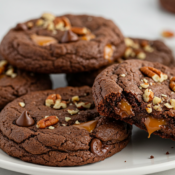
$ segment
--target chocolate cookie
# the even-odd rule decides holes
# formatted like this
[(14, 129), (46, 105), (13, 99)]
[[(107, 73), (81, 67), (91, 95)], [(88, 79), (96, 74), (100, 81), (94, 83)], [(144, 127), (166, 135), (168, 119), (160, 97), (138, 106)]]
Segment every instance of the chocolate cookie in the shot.
[(173, 0), (159, 0), (160, 3), (162, 7), (166, 10), (170, 12), (175, 13), (175, 1)]
[(134, 124), (140, 128), (145, 130), (149, 133), (149, 137), (153, 133), (158, 135), (164, 138), (170, 138), (175, 140), (175, 130), (174, 126), (175, 110), (175, 71), (161, 64), (157, 63), (153, 63), (145, 61), (128, 60), (120, 64), (116, 64), (109, 67), (102, 72), (97, 77), (93, 86), (93, 95), (95, 102), (96, 107), (101, 115), (113, 117), (124, 121), (130, 124)]
[(0, 56), (0, 109), (1, 109), (7, 104), (17, 98), (32, 91), (44, 90), (49, 89), (52, 87), (52, 83), (50, 79), (49, 75), (41, 74), (35, 74), (33, 73), (20, 70), (9, 65), (7, 61), (5, 60)]
[[(158, 40), (149, 40), (143, 39), (129, 38), (125, 38), (125, 43), (127, 47), (124, 54), (121, 59), (117, 59), (119, 60), (115, 62), (117, 63), (121, 63), (123, 60), (132, 59), (144, 60), (154, 62), (158, 62), (168, 66), (171, 66), (173, 63), (174, 59), (172, 53), (172, 52), (162, 41)], [(69, 86), (80, 86), (85, 85), (92, 86), (97, 75), (108, 66), (104, 66), (106, 67), (100, 68), (100, 69), (88, 72), (76, 73), (67, 74), (66, 76), (66, 80), (67, 80)]]
[(125, 49), (124, 38), (118, 27), (110, 20), (105, 19), (101, 17), (97, 17), (85, 15), (66, 15), (57, 17), (51, 14), (43, 14), (41, 18), (28, 21), (24, 23), (17, 24), (17, 26), (9, 31), (3, 39), (0, 49), (4, 57), (13, 65), (19, 68), (31, 71), (45, 73), (66, 73), (90, 71), (108, 65), (118, 59), (123, 54)]
[[(2, 111), (0, 115), (0, 145), (1, 149), (11, 156), (18, 158), (24, 161), (51, 166), (77, 166), (97, 162), (105, 159), (122, 150), (129, 142), (131, 134), (131, 126), (123, 122), (115, 120), (111, 118), (106, 118), (99, 115), (94, 106), (92, 97), (91, 88), (87, 87), (76, 88), (68, 87), (48, 91), (34, 92), (19, 98), (7, 105)], [(25, 103), (25, 107), (21, 107), (19, 103)]]

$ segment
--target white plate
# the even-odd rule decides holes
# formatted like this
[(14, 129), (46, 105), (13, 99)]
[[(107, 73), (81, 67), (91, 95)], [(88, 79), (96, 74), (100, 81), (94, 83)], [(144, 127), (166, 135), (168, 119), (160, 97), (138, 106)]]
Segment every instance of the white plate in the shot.
[[(11, 157), (2, 151), (0, 151), (0, 167), (6, 169), (23, 173), (29, 173), (33, 175), (59, 175), (57, 174), (64, 175), (100, 175), (137, 175), (158, 172), (165, 170), (171, 169), (175, 167), (175, 142), (165, 139), (161, 139), (160, 137), (152, 135), (150, 139), (147, 139), (147, 132), (134, 128), (132, 139), (131, 143), (121, 152), (105, 160), (100, 162), (79, 167), (51, 167), (36, 165), (29, 163), (23, 162), (20, 160)], [(155, 158), (153, 159), (148, 159), (152, 154)], [(167, 150), (171, 154), (166, 155)], [(170, 147), (174, 147), (173, 149)]]

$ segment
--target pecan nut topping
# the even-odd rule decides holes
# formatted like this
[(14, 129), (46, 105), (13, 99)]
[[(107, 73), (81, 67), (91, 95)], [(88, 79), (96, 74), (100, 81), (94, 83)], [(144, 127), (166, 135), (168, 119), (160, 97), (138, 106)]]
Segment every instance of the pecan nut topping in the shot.
[(57, 123), (58, 123), (59, 120), (57, 116), (50, 116), (48, 117), (43, 119), (37, 122), (37, 123), (36, 127), (42, 129), (46, 128), (47, 127), (51, 126)]
[(170, 81), (169, 86), (171, 89), (171, 90), (175, 91), (175, 77), (172, 77)]
[(168, 76), (159, 70), (155, 68), (151, 67), (143, 67), (139, 69), (141, 70), (140, 71), (144, 74), (151, 78), (156, 82), (164, 82), (162, 81), (167, 80)]

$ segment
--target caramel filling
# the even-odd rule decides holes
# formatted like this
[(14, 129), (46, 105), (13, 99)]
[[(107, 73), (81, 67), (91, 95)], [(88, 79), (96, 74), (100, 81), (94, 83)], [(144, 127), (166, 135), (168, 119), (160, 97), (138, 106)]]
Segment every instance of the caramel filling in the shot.
[(32, 38), (33, 42), (40, 46), (46, 46), (52, 44), (57, 43), (57, 40), (52, 37), (44, 36), (39, 36), (35, 34), (31, 35), (31, 40)]
[(110, 63), (111, 59), (112, 55), (113, 55), (113, 46), (111, 44), (107, 44), (104, 49), (104, 58), (108, 60)]
[(162, 125), (166, 125), (166, 121), (162, 119), (156, 119), (152, 117), (147, 117), (144, 123), (146, 127), (149, 134), (148, 138), (150, 138), (151, 134), (156, 131), (160, 130)]
[(90, 33), (90, 34), (85, 35), (81, 37), (81, 41), (82, 40), (90, 41), (90, 40), (95, 38), (95, 35), (94, 35)]
[(118, 116), (119, 115), (123, 118), (127, 117), (132, 114), (133, 114), (132, 108), (130, 104), (124, 99), (122, 99), (118, 104), (118, 108), (114, 110), (117, 112)]
[(92, 132), (95, 128), (97, 124), (97, 120), (94, 120), (86, 122), (79, 124), (72, 125), (80, 129), (84, 129), (88, 131), (88, 132)]

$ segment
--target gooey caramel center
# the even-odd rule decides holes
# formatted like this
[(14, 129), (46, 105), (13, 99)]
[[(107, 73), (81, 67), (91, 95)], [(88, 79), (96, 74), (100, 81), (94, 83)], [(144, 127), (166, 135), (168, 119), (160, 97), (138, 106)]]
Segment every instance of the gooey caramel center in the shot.
[(128, 116), (133, 114), (132, 108), (130, 104), (124, 99), (122, 99), (118, 104), (118, 106), (115, 110), (117, 114), (121, 116), (123, 118), (128, 117)]
[(151, 134), (156, 131), (160, 130), (162, 125), (166, 125), (166, 121), (163, 119), (156, 119), (150, 116), (151, 117), (147, 117), (144, 123), (147, 129), (149, 136), (148, 134), (148, 138), (150, 138)]
[(88, 132), (92, 132), (95, 128), (97, 124), (97, 120), (94, 120), (86, 122), (80, 124), (76, 124), (72, 125), (80, 129), (84, 129), (88, 131)]
[(57, 43), (57, 40), (52, 37), (45, 36), (41, 36), (34, 34), (30, 36), (34, 43), (35, 43), (40, 46), (46, 46), (52, 44)]

